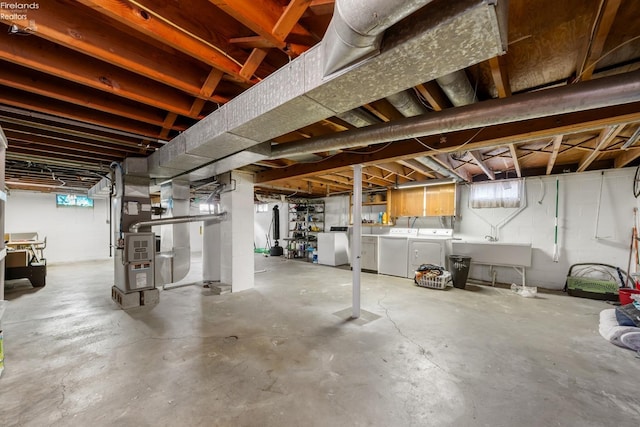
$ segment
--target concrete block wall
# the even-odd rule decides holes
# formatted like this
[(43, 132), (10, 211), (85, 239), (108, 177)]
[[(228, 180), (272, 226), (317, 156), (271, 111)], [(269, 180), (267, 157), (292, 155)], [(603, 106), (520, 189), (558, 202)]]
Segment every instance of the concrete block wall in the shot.
[[(587, 172), (559, 175), (559, 261), (554, 263), (554, 229), (556, 176), (526, 179), (526, 189), (527, 207), (498, 231), (498, 237), (501, 242), (532, 243), (532, 267), (527, 269), (527, 284), (552, 289), (562, 289), (569, 269), (572, 264), (583, 262), (594, 262), (610, 264), (627, 270), (633, 223), (633, 208), (639, 205), (631, 192), (635, 168), (625, 168), (616, 170)], [(498, 224), (515, 209), (470, 209), (468, 205), (469, 187), (460, 185), (461, 197), (460, 216), (455, 233), (456, 237), (472, 240), (483, 240), (485, 235), (491, 234), (491, 227), (486, 223)], [(520, 276), (511, 268), (497, 268), (497, 281), (505, 283), (520, 283)], [(471, 271), (472, 277), (484, 280), (491, 280), (487, 266), (474, 266)]]

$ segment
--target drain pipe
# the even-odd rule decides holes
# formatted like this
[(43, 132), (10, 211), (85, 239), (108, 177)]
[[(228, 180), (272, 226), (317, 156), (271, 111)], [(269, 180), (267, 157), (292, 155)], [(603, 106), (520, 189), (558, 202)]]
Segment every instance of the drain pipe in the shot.
[(322, 42), (322, 47), (324, 55), (324, 76), (328, 75), (362, 59), (378, 51), (385, 30), (402, 19), (416, 11), (433, 0), (336, 0), (333, 16)]
[(141, 227), (186, 223), (205, 221), (222, 221), (226, 216), (226, 212), (216, 214), (201, 215), (191, 216), (180, 216), (168, 218), (155, 219), (146, 221), (140, 221), (133, 224), (129, 227), (129, 232), (138, 233)]
[(550, 90), (543, 90), (500, 99), (495, 99), (423, 115), (342, 132), (279, 145), (272, 147), (272, 160), (296, 154), (303, 154), (351, 148), (426, 136), (503, 124), (532, 119), (630, 103), (640, 102), (640, 70), (628, 73), (586, 81)]

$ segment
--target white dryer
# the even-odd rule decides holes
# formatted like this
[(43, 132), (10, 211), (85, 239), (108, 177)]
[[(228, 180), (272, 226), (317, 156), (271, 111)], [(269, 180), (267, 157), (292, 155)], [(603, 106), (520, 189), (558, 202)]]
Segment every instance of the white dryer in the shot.
[(418, 229), (396, 228), (391, 228), (388, 234), (380, 235), (378, 242), (378, 273), (383, 274), (401, 277), (408, 277), (408, 241), (410, 236), (416, 237)]
[(441, 266), (446, 268), (446, 254), (447, 242), (452, 239), (453, 233), (452, 229), (437, 229), (419, 229), (417, 235), (409, 238), (407, 246), (408, 251), (407, 260), (407, 273), (406, 277), (413, 278), (416, 271), (421, 264), (432, 264)]

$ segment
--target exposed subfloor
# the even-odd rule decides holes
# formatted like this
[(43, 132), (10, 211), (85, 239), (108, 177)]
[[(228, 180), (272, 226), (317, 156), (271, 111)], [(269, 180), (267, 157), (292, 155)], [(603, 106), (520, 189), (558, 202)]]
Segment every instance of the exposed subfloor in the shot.
[[(362, 321), (350, 321), (335, 314), (351, 307), (351, 271), (256, 254), (256, 289), (219, 296), (198, 284), (161, 291), (159, 305), (122, 311), (111, 301), (112, 267), (111, 261), (49, 266), (46, 288), (34, 290), (18, 286), (6, 292), (10, 303), (3, 321), (7, 365), (0, 381), (0, 425), (7, 426), (520, 426), (637, 426), (640, 419), (640, 361), (634, 352), (613, 346), (598, 335), (598, 313), (609, 306), (602, 302), (543, 293), (535, 299), (523, 298), (504, 289), (473, 285), (465, 289), (434, 290), (416, 287), (412, 280), (362, 273), (362, 305), (365, 315)], [(199, 261), (185, 282), (199, 280), (201, 267)]]

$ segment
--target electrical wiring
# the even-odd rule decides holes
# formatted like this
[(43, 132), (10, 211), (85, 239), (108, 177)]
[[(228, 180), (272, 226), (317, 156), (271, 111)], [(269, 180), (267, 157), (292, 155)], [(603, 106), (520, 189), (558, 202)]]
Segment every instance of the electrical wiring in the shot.
[(623, 42), (617, 46), (611, 49), (587, 66), (584, 69), (581, 73), (572, 80), (572, 84), (578, 82), (582, 75), (590, 69), (596, 66), (596, 64), (609, 55), (627, 44), (639, 39), (640, 39), (640, 35), (632, 38)]
[[(461, 145), (456, 147), (456, 151), (460, 151), (460, 149), (464, 147), (473, 141), (486, 127), (482, 127), (473, 135), (466, 141), (462, 144)], [(442, 153), (446, 154), (450, 151), (441, 150), (430, 146), (423, 142), (418, 138), (417, 137), (412, 139), (414, 139), (414, 140), (426, 148), (437, 153)]]

